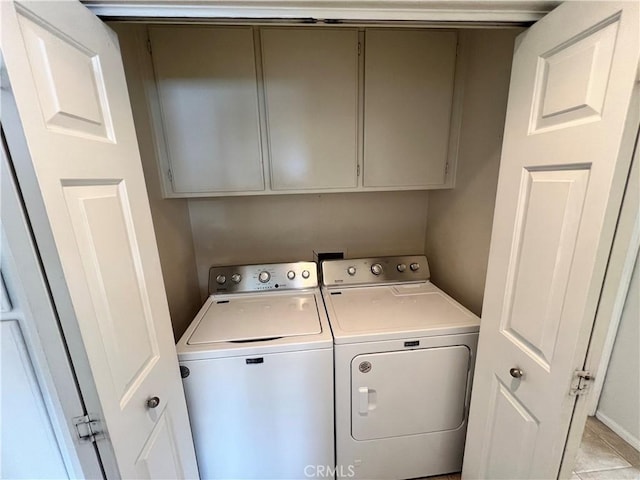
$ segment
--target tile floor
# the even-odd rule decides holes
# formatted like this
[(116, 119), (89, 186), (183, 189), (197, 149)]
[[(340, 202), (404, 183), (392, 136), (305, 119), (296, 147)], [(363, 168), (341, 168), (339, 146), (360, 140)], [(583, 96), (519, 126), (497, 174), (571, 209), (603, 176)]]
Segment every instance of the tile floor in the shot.
[(623, 440), (595, 417), (589, 417), (586, 426), (574, 469), (573, 480), (625, 480), (629, 479), (640, 480), (640, 453)]
[[(586, 426), (573, 474), (572, 480), (640, 480), (640, 453), (628, 444), (595, 417), (589, 417)], [(460, 480), (460, 473), (431, 477), (424, 480)]]

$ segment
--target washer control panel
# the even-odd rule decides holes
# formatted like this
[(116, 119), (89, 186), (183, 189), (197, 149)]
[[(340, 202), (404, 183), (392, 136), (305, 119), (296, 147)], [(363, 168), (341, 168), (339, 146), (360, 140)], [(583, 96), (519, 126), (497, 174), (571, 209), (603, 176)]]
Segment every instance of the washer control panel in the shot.
[(427, 281), (430, 277), (429, 267), (425, 256), (395, 256), (393, 257), (379, 257), (356, 259), (329, 260), (322, 262), (323, 286), (348, 286), (374, 284), (384, 284), (406, 282)]
[(235, 293), (278, 290), (304, 289), (317, 287), (317, 265), (313, 262), (297, 262), (293, 263), (270, 264), (241, 266), (231, 266), (211, 267), (209, 274), (209, 294), (220, 293)]

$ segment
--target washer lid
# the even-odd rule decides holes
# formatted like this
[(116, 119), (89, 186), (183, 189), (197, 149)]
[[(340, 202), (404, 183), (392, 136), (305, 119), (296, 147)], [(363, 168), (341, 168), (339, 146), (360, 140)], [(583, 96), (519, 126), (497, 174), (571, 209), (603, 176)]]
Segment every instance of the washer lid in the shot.
[(262, 294), (229, 298), (210, 296), (205, 305), (206, 310), (202, 316), (200, 322), (187, 342), (190, 345), (224, 342), (247, 342), (320, 333), (321, 329), (315, 297), (311, 292), (304, 294), (280, 295), (266, 295)]
[(355, 337), (375, 335), (383, 335), (389, 338), (411, 334), (432, 335), (473, 332), (478, 330), (479, 318), (463, 307), (429, 282), (395, 286), (359, 287), (324, 291), (331, 304), (330, 319), (337, 342), (340, 337)]

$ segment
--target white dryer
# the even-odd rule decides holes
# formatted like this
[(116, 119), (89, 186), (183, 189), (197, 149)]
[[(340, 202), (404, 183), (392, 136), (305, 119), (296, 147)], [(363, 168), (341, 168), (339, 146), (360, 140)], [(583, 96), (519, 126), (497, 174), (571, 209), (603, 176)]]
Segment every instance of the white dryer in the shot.
[(215, 267), (210, 270), (209, 287), (210, 296), (178, 343), (177, 349), (201, 479), (293, 479), (312, 478), (334, 468), (335, 462), (334, 447), (333, 342), (317, 280), (316, 264), (311, 262), (233, 267)]
[(322, 264), (323, 278), (323, 295), (334, 337), (335, 349), (336, 445), (337, 471), (342, 478), (377, 479), (408, 479), (461, 471), (469, 403), (480, 319), (429, 282), (428, 260), (423, 256), (407, 256), (326, 261)]

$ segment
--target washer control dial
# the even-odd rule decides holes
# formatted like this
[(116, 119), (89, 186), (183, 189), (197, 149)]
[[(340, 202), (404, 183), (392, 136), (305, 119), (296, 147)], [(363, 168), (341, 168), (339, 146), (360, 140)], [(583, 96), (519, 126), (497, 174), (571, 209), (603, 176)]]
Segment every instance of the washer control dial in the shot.
[(287, 273), (287, 277), (289, 280), (293, 280), (294, 279), (296, 275), (294, 271), (293, 270), (289, 270)]
[(304, 279), (308, 279), (310, 276), (310, 272), (307, 270), (303, 270), (302, 272), (302, 276)]
[(216, 282), (221, 285), (223, 285), (225, 282), (226, 284), (226, 276), (221, 274), (216, 277)]
[(402, 263), (397, 265), (397, 271), (400, 272), (404, 272), (406, 269), (406, 264)]
[(411, 263), (410, 268), (414, 272), (419, 270), (420, 268), (420, 264), (418, 263)]
[(232, 282), (236, 283), (236, 284), (241, 282), (242, 277), (240, 274), (236, 273), (234, 273), (231, 277)]
[(347, 268), (347, 272), (350, 276), (354, 276), (356, 273), (356, 267), (354, 266), (350, 266)]
[(378, 263), (371, 265), (371, 272), (375, 275), (377, 276), (381, 274), (383, 270), (382, 265)]
[(262, 283), (266, 283), (270, 280), (271, 276), (269, 272), (265, 271), (261, 271), (258, 276), (258, 280)]

